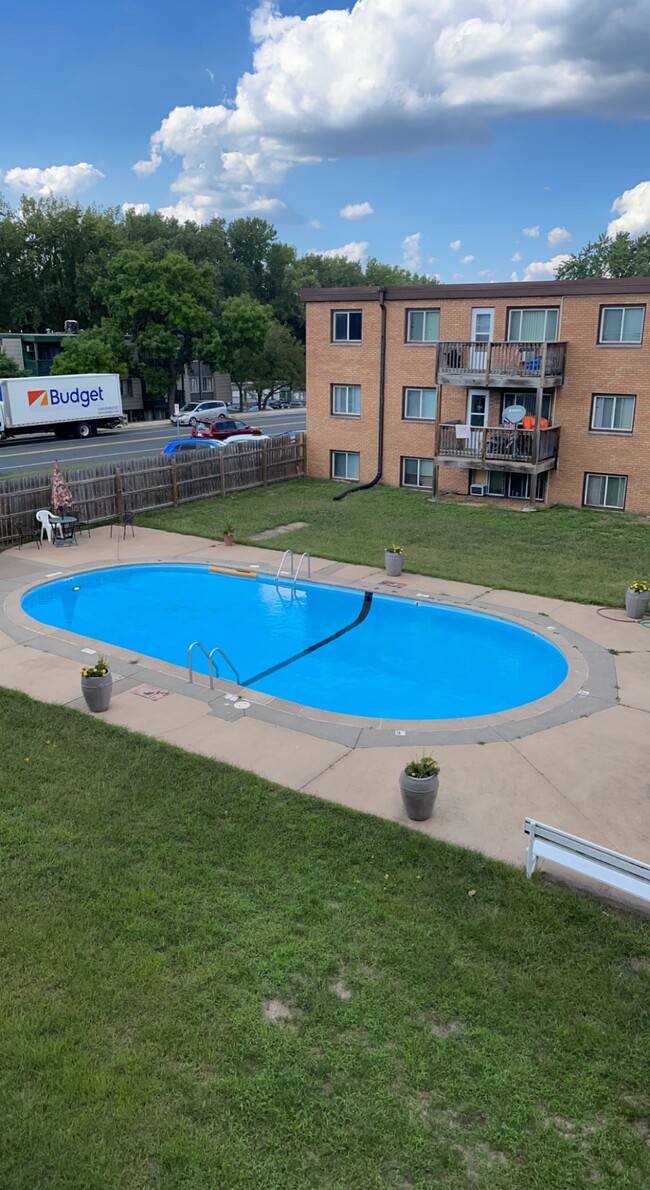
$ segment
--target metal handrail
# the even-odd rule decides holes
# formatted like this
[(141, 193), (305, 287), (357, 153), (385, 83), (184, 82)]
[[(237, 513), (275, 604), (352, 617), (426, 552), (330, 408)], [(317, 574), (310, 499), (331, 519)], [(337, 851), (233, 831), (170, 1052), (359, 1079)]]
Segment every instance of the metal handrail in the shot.
[(208, 672), (210, 685), (210, 689), (214, 689), (214, 675), (219, 676), (219, 671), (214, 660), (215, 653), (219, 653), (234, 672), (238, 684), (241, 685), (240, 677), (238, 671), (226, 654), (220, 647), (215, 646), (209, 653), (201, 642), (197, 640), (191, 643), (188, 649), (188, 672), (189, 682), (193, 684), (193, 673), (192, 656), (194, 648), (199, 648), (208, 661), (209, 668)]
[(294, 573), (295, 558), (292, 550), (287, 548), (284, 552), (276, 573), (275, 580), (277, 583), (281, 576), (284, 568), (285, 560), (289, 558), (291, 567), (289, 573), (289, 577), (293, 577)]
[(293, 589), (295, 590), (302, 566), (305, 561), (307, 562), (307, 573), (309, 580), (311, 577), (311, 558), (309, 553), (305, 551), (300, 558), (297, 566), (293, 583)]

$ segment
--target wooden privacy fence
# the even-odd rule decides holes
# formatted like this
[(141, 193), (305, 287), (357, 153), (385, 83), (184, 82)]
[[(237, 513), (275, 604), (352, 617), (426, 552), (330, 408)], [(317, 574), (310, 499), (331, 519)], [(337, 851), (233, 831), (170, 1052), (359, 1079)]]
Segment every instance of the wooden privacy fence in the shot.
[[(216, 449), (206, 447), (206, 451), (189, 451), (178, 455), (146, 457), (64, 472), (74, 498), (73, 514), (89, 524), (120, 518), (124, 511), (135, 512), (175, 506), (207, 497), (219, 496), (305, 475), (306, 435), (300, 432), (294, 435), (277, 436), (257, 442), (253, 440)], [(51, 473), (28, 475), (0, 481), (0, 543), (9, 544), (18, 538), (20, 529), (35, 528), (35, 511), (51, 507)]]

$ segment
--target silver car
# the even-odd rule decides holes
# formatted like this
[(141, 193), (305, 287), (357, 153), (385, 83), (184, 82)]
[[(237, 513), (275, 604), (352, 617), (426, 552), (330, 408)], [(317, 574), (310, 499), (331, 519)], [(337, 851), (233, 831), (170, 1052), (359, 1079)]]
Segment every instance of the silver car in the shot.
[(180, 409), (179, 413), (171, 416), (170, 420), (172, 424), (180, 426), (187, 425), (194, 426), (201, 417), (208, 413), (212, 418), (221, 414), (227, 415), (227, 406), (223, 401), (211, 400), (204, 401), (187, 403)]

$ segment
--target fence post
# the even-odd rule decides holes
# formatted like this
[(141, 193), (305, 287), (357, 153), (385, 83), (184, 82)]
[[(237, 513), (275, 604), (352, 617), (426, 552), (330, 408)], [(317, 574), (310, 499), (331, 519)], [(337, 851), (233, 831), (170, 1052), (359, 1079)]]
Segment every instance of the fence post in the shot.
[(221, 494), (224, 497), (226, 493), (225, 470), (223, 450), (218, 450)]
[(268, 486), (268, 439), (262, 442), (262, 486)]
[(171, 463), (171, 478), (172, 500), (173, 506), (176, 507), (179, 503), (178, 487), (177, 464), (176, 459), (173, 454), (170, 461)]
[(123, 515), (124, 507), (122, 477), (119, 467), (115, 467), (114, 476), (115, 502), (116, 508), (116, 514), (119, 518)]
[(297, 435), (297, 440), (300, 447), (300, 457), (296, 459), (296, 474), (304, 476), (307, 474), (307, 434), (303, 431), (299, 431)]

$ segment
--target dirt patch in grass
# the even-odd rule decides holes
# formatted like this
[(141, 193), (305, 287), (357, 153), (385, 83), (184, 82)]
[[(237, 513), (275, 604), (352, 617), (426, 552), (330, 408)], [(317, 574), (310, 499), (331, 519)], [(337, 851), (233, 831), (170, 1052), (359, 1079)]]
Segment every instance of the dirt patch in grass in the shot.
[(343, 978), (340, 978), (330, 984), (328, 989), (339, 999), (343, 1001), (348, 1001), (352, 998), (353, 992)]
[(276, 1024), (284, 1022), (291, 1023), (295, 1023), (298, 1013), (285, 1002), (277, 998), (272, 998), (264, 1001), (263, 1008), (263, 1015), (265, 1020), (270, 1023)]

